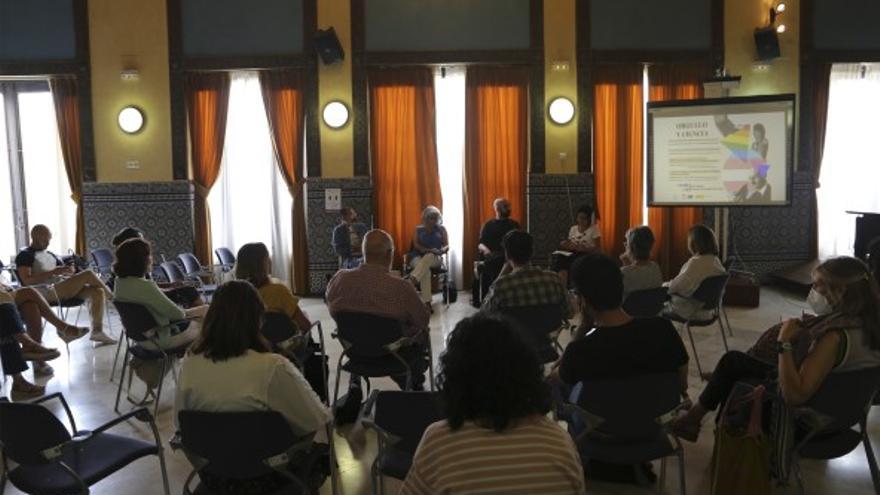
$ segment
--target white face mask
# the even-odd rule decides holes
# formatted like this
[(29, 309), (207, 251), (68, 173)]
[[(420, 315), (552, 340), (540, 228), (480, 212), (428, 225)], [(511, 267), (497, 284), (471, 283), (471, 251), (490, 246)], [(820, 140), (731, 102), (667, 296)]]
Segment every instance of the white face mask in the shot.
[(818, 315), (822, 315), (832, 313), (833, 309), (826, 297), (814, 289), (811, 289), (807, 298), (807, 302), (813, 311)]

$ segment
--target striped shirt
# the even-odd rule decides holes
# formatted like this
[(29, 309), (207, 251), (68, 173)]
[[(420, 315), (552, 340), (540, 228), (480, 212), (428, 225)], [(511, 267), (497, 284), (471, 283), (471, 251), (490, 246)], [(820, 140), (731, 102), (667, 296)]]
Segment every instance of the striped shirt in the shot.
[(586, 491), (582, 465), (574, 444), (568, 433), (546, 417), (537, 416), (523, 421), (500, 434), (467, 421), (460, 429), (453, 431), (445, 421), (434, 423), (426, 431), (416, 452), (412, 466), (400, 491), (399, 495), (444, 494), (452, 495), (465, 494), (581, 494)]

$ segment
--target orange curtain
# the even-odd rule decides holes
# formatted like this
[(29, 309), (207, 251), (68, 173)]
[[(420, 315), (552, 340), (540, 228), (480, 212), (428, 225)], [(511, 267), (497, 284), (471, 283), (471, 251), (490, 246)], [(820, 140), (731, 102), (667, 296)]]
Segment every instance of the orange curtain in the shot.
[(526, 229), (527, 207), (525, 193), (528, 164), (528, 73), (520, 68), (475, 67), (467, 69), (466, 80), (466, 93), (465, 142), (463, 259), (465, 286), (469, 286), (481, 227), (488, 220), (494, 217), (493, 202), (496, 197), (504, 197), (510, 200), (514, 218)]
[(84, 220), (82, 208), (82, 162), (80, 137), (79, 98), (76, 78), (69, 76), (50, 78), (50, 86), (52, 93), (61, 148), (72, 199), (76, 206), (76, 223), (75, 248), (77, 253), (84, 255), (86, 250)]
[[(830, 81), (831, 63), (813, 62), (808, 76), (812, 78), (811, 85), (811, 96), (813, 107), (813, 140), (812, 147), (814, 184), (816, 188), (820, 187), (819, 180), (825, 141)], [(818, 256), (818, 215), (813, 215), (814, 224), (812, 229), (810, 251), (812, 259)], [(814, 212), (818, 211), (817, 195), (813, 193), (812, 200)]]
[(304, 114), (301, 72), (290, 70), (278, 71), (261, 71), (259, 75), (264, 103), (271, 132), (273, 146), (280, 169), (293, 199), (292, 216), (293, 249), (290, 278), (293, 291), (298, 294), (306, 294), (308, 290), (308, 258), (307, 235), (305, 216), (304, 188), (305, 182), (302, 171)]
[(224, 146), (229, 95), (230, 81), (229, 74), (224, 72), (211, 72), (209, 73), (190, 73), (185, 76), (185, 98), (187, 107), (193, 184), (195, 188), (194, 215), (195, 239), (195, 254), (203, 264), (211, 264), (212, 256), (210, 214), (207, 203), (207, 197), (219, 174), (222, 154)]
[[(677, 274), (690, 255), (687, 249), (687, 233), (690, 227), (703, 221), (703, 207), (651, 207), (649, 211), (648, 224), (654, 233), (656, 241), (652, 255), (660, 266), (664, 276), (668, 278)], [(703, 97), (702, 81), (711, 75), (710, 66), (701, 64), (691, 64), (689, 65), (653, 65), (649, 67), (649, 101), (680, 100), (699, 99)]]
[(642, 171), (643, 131), (643, 68), (641, 64), (610, 64), (595, 66), (593, 127), (594, 173), (596, 193), (596, 203), (602, 237), (601, 246), (602, 251), (616, 258), (622, 253), (625, 234), (630, 227), (642, 224), (643, 210), (643, 175)]
[(428, 204), (443, 209), (437, 161), (433, 75), (427, 67), (414, 68), (372, 70), (368, 75), (370, 90), (370, 126), (371, 160), (376, 218), (376, 226), (388, 232), (395, 241), (395, 265), (410, 247), (415, 227), (421, 223), (421, 212)]

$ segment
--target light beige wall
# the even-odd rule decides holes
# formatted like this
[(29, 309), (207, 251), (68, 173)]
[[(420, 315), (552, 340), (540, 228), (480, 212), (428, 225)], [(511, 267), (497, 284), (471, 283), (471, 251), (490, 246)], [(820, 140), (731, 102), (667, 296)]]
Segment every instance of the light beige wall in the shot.
[[(564, 96), (577, 103), (576, 32), (576, 19), (575, 10), (576, 0), (545, 0), (544, 5), (545, 110), (545, 169), (548, 174), (577, 173), (577, 116), (579, 112), (575, 112), (575, 118), (569, 123), (563, 126), (556, 125), (550, 120), (546, 110), (550, 101), (557, 96)], [(554, 62), (567, 62), (568, 70), (553, 70)]]
[[(168, 47), (166, 8), (166, 0), (89, 0), (89, 16), (92, 102), (97, 178), (99, 182), (130, 182), (163, 181), (172, 180)], [(146, 123), (142, 131), (135, 135), (125, 135), (117, 125), (117, 114), (125, 105), (136, 105), (146, 114)], [(119, 72), (128, 65), (140, 71), (140, 81), (122, 81)], [(127, 169), (126, 162), (135, 160), (141, 168)]]
[[(318, 25), (321, 30), (331, 26), (335, 29), (346, 56), (342, 62), (327, 66), (319, 61), (319, 114), (327, 102), (340, 99), (353, 112), (352, 100), (351, 23), (350, 0), (318, 0)], [(348, 124), (343, 129), (333, 130), (320, 121), (320, 136), (322, 171), (322, 177), (351, 177), (354, 173), (353, 127), (351, 117)]]

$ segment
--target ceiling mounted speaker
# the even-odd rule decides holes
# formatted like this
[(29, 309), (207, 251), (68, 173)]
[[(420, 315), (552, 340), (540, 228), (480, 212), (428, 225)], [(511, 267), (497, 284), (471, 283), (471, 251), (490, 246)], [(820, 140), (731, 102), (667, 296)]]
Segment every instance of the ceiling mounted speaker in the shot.
[(757, 56), (759, 60), (766, 61), (777, 58), (781, 56), (778, 34), (776, 28), (771, 26), (766, 28), (756, 29), (754, 35), (755, 42), (756, 46)]
[(314, 40), (314, 46), (323, 63), (327, 65), (344, 60), (344, 52), (342, 47), (333, 27), (323, 30), (318, 30), (315, 35)]

